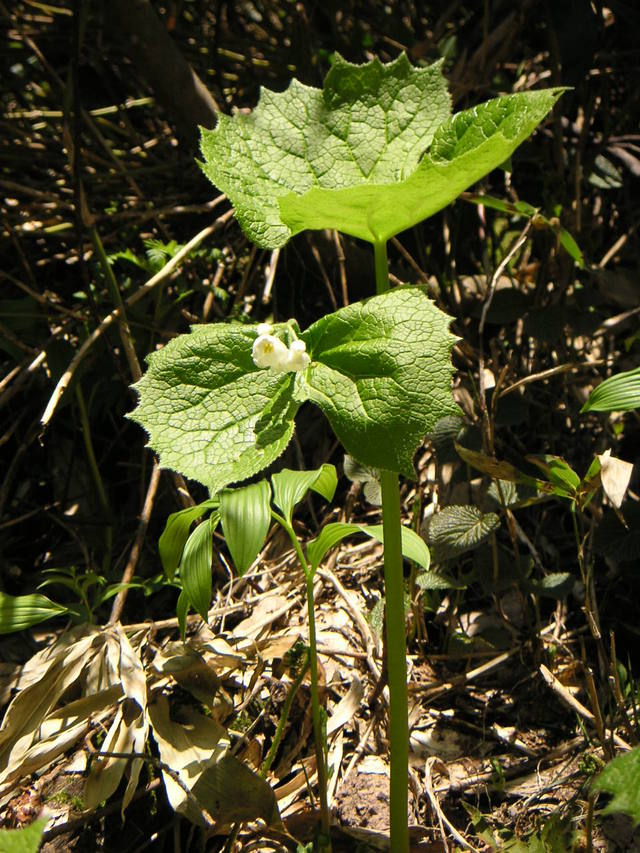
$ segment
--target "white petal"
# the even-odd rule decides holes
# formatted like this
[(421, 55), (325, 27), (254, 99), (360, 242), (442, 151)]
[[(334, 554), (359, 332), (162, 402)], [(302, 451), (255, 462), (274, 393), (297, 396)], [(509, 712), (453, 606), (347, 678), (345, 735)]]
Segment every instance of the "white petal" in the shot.
[(252, 349), (252, 357), (254, 362), (258, 367), (263, 368), (287, 369), (285, 365), (288, 363), (289, 356), (289, 352), (285, 344), (278, 338), (269, 334), (258, 336), (254, 342)]

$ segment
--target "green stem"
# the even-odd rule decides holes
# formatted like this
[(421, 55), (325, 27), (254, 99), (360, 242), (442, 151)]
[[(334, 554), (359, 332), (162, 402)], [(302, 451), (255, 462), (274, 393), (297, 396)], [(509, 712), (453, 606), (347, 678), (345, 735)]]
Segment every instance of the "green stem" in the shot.
[(263, 762), (259, 775), (265, 779), (272, 764), (280, 744), (293, 701), (302, 682), (309, 666), (310, 656), (308, 651), (304, 659), (294, 680), (291, 684), (284, 702), (281, 714), (271, 746)]
[(317, 645), (313, 585), (314, 573), (307, 561), (297, 536), (290, 523), (283, 517), (272, 511), (272, 516), (286, 531), (293, 545), (305, 576), (309, 629), (309, 663), (310, 669), (312, 714), (321, 816), (321, 827), (323, 839), (318, 846), (321, 853), (331, 853), (330, 823), (327, 790), (328, 785), (327, 760), (325, 745), (325, 734), (319, 698)]
[(75, 389), (81, 426), (89, 467), (100, 504), (104, 514), (105, 525), (104, 529), (105, 541), (105, 552), (103, 558), (103, 570), (106, 574), (110, 569), (113, 533), (112, 522), (112, 513), (97, 462), (94, 450), (89, 421), (81, 385), (77, 383)]
[[(408, 748), (409, 744), (407, 672), (406, 659), (406, 630), (402, 552), (400, 499), (398, 473), (382, 470), (381, 477), (384, 549), (385, 599), (388, 680), (390, 703), (389, 716), (390, 766), (390, 848), (395, 853), (409, 853), (408, 815)], [(386, 243), (374, 243), (376, 290), (379, 295), (389, 290), (389, 281)]]

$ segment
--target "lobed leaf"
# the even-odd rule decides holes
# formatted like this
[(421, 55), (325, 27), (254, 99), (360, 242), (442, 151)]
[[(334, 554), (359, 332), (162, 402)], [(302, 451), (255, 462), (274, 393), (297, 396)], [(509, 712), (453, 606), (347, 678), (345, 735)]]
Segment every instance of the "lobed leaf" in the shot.
[[(144, 426), (163, 467), (171, 467), (216, 491), (262, 470), (285, 449), (293, 433), (295, 413), (304, 401), (314, 401), (325, 413), (347, 452), (366, 465), (398, 471), (413, 477), (413, 454), (426, 432), (443, 416), (459, 412), (450, 392), (452, 371), (449, 353), (456, 339), (448, 331), (450, 318), (438, 309), (421, 287), (400, 287), (322, 318), (301, 335), (312, 361), (304, 371), (275, 374), (267, 369), (258, 369), (250, 356), (257, 329), (238, 325), (197, 326), (149, 358), (149, 370), (135, 386), (141, 398), (131, 417)], [(168, 543), (167, 567), (169, 571), (184, 536), (186, 521), (199, 512), (194, 508), (178, 518)], [(314, 481), (318, 490), (328, 475)]]
[(449, 353), (456, 339), (448, 330), (450, 318), (439, 310), (420, 287), (400, 287), (380, 296), (346, 307), (317, 321), (303, 335), (312, 363), (300, 380), (299, 394), (314, 402), (323, 410), (346, 451), (360, 462), (371, 467), (401, 472), (410, 477), (414, 476), (413, 456), (421, 440), (440, 418), (459, 411), (450, 393), (452, 370)]
[[(426, 68), (413, 68), (404, 53), (394, 61), (384, 65), (377, 58), (363, 65), (353, 65), (338, 55), (320, 90), (293, 80), (282, 94), (262, 89), (258, 105), (250, 115), (220, 116), (215, 131), (202, 130), (203, 172), (233, 202), (237, 219), (250, 240), (269, 249), (285, 244), (295, 231), (289, 224), (278, 203), (291, 193), (301, 196), (316, 187), (328, 192), (362, 184), (387, 185), (409, 178), (431, 141), (436, 130), (451, 114), (450, 99), (439, 62)], [(296, 230), (316, 226), (303, 225)]]
[(404, 54), (385, 66), (377, 58), (362, 66), (353, 65), (338, 57), (319, 91), (293, 80), (283, 94), (263, 89), (256, 109), (250, 115), (221, 116), (214, 131), (202, 130), (203, 171), (231, 199), (240, 225), (251, 240), (266, 249), (284, 245), (292, 235), (307, 229), (333, 228), (371, 242), (383, 242), (443, 208), (484, 175), (504, 163), (546, 115), (564, 90), (558, 89), (529, 92), (498, 98), (450, 118), (450, 101), (439, 63), (423, 69), (413, 68)]
[(208, 486), (212, 494), (231, 483), (243, 480), (261, 471), (282, 453), (292, 437), (294, 416), (300, 403), (293, 401), (294, 373), (275, 373), (259, 369), (252, 360), (252, 345), (257, 335), (255, 329), (237, 324), (207, 324), (193, 327), (191, 332), (173, 339), (162, 349), (148, 356), (149, 369), (134, 386), (139, 395), (138, 407), (127, 416), (142, 425), (149, 434), (149, 444), (158, 454), (161, 466), (173, 469)]
[(293, 235), (305, 229), (333, 228), (373, 243), (380, 243), (428, 218), (456, 199), (460, 193), (503, 163), (533, 131), (551, 109), (564, 90), (550, 89), (500, 97), (455, 115), (437, 130), (430, 149), (410, 176), (397, 183), (382, 185), (362, 184), (334, 190), (313, 188), (302, 194), (291, 193), (279, 200), (281, 218)]

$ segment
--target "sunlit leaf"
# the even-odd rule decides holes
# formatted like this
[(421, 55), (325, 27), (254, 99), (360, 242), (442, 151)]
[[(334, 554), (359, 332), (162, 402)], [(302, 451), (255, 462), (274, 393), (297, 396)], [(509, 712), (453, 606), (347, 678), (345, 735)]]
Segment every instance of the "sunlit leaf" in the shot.
[(635, 369), (617, 374), (603, 381), (592, 391), (587, 401), (582, 407), (581, 412), (598, 411), (606, 412), (615, 411), (627, 411), (640, 408), (640, 366)]
[(273, 492), (273, 502), (282, 512), (286, 520), (291, 523), (293, 509), (305, 496), (310, 489), (316, 492), (329, 501), (332, 499), (337, 485), (337, 475), (334, 465), (325, 463), (319, 469), (311, 471), (296, 471), (288, 469), (284, 469), (272, 476)]
[(491, 533), (497, 530), (500, 525), (500, 517), (494, 513), (484, 513), (477, 507), (470, 505), (454, 505), (444, 507), (436, 514), (430, 518), (426, 533), (428, 542), (431, 548), (433, 557), (436, 562), (455, 558), (468, 551), (476, 548), (489, 537)]
[(459, 193), (505, 161), (544, 118), (563, 91), (559, 89), (520, 93), (490, 101), (450, 118), (449, 98), (439, 64), (420, 69), (412, 67), (404, 54), (385, 66), (376, 59), (362, 66), (352, 65), (338, 56), (320, 91), (293, 81), (283, 94), (264, 90), (253, 114), (220, 117), (216, 130), (201, 132), (205, 174), (232, 200), (238, 220), (251, 240), (264, 247), (275, 248), (302, 230), (332, 228), (372, 242), (382, 242), (435, 213), (455, 199)]
[(593, 782), (592, 789), (612, 794), (612, 799), (603, 810), (605, 814), (622, 812), (628, 815), (636, 826), (640, 821), (640, 748), (636, 748), (615, 758), (610, 762)]
[[(319, 536), (307, 545), (307, 555), (311, 568), (315, 571), (329, 551), (347, 537), (356, 533), (362, 533), (383, 544), (384, 538), (382, 525), (363, 525), (340, 522), (334, 522), (324, 526)], [(404, 557), (415, 562), (424, 569), (428, 571), (430, 564), (429, 550), (420, 536), (410, 528), (402, 527), (402, 552)]]
[(217, 508), (219, 502), (216, 498), (170, 514), (165, 525), (165, 528), (158, 541), (158, 547), (164, 571), (168, 579), (172, 580), (179, 565), (185, 544), (187, 540), (192, 523), (200, 518), (210, 509)]
[(212, 534), (208, 518), (196, 527), (189, 537), (185, 545), (180, 566), (180, 577), (185, 595), (188, 601), (206, 622), (212, 589)]
[(48, 619), (68, 612), (68, 608), (53, 601), (41, 594), (31, 594), (19, 596), (12, 596), (0, 591), (0, 635), (25, 629)]
[(0, 829), (0, 850), (4, 853), (37, 853), (40, 847), (41, 838), (48, 819), (43, 818), (34, 820), (29, 826), (18, 829)]
[(225, 540), (234, 561), (237, 571), (241, 575), (250, 567), (263, 546), (269, 529), (271, 518), (270, 504), (271, 492), (269, 482), (262, 480), (241, 488), (223, 490), (220, 494), (220, 513)]

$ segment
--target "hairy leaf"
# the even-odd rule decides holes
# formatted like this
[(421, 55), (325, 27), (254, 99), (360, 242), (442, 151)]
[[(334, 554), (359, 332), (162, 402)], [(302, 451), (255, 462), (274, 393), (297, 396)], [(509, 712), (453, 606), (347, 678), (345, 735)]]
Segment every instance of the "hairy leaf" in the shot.
[(412, 68), (404, 54), (385, 66), (377, 59), (358, 67), (338, 57), (319, 91), (294, 80), (283, 94), (262, 90), (260, 101), (253, 113), (231, 118), (221, 115), (216, 130), (202, 132), (203, 169), (212, 182), (230, 197), (239, 221), (249, 238), (265, 248), (275, 248), (302, 230), (332, 228), (372, 242), (383, 242), (443, 208), (474, 182), (505, 162), (543, 119), (563, 91), (559, 89), (528, 92), (496, 99), (451, 117), (446, 85), (438, 64), (422, 69)]
[(438, 562), (456, 557), (479, 546), (494, 531), (499, 528), (500, 522), (499, 516), (494, 513), (484, 513), (476, 507), (471, 505), (457, 505), (445, 507), (435, 515), (430, 518), (427, 530), (427, 538), (432, 550), (434, 559)]
[(266, 248), (285, 244), (294, 231), (313, 225), (291, 229), (279, 207), (279, 200), (293, 192), (299, 196), (316, 187), (330, 192), (362, 184), (388, 185), (408, 178), (431, 142), (436, 128), (450, 116), (450, 100), (440, 62), (424, 69), (413, 68), (404, 54), (386, 65), (376, 59), (364, 65), (353, 65), (338, 56), (326, 77), (321, 91), (292, 80), (285, 92), (277, 93), (263, 89), (256, 109), (250, 115), (220, 116), (215, 131), (202, 130), (203, 170), (210, 180), (232, 200), (237, 218), (250, 240)]
[(300, 383), (300, 393), (317, 404), (326, 414), (336, 434), (349, 454), (365, 465), (400, 472), (410, 477), (414, 475), (413, 456), (420, 441), (442, 416), (459, 412), (450, 391), (452, 371), (450, 352), (455, 340), (448, 330), (450, 318), (438, 309), (420, 287), (402, 287), (342, 309), (317, 321), (302, 335), (312, 360)]
[[(278, 374), (255, 366), (250, 353), (258, 332), (255, 327), (216, 325), (197, 326), (149, 358), (149, 370), (135, 386), (141, 398), (132, 417), (150, 432), (150, 445), (159, 453), (161, 464), (202, 482), (214, 491), (259, 472), (282, 452), (292, 436), (295, 413), (303, 401), (312, 400), (324, 411), (347, 452), (366, 465), (413, 474), (412, 457), (422, 437), (442, 416), (459, 412), (452, 398), (450, 351), (456, 339), (448, 331), (450, 318), (438, 309), (421, 287), (402, 287), (342, 309), (317, 321), (302, 336), (312, 363), (304, 370)], [(179, 544), (177, 536), (172, 561)]]
[(149, 432), (149, 445), (158, 453), (161, 466), (173, 469), (208, 486), (212, 494), (230, 484), (247, 478), (261, 471), (281, 454), (291, 439), (295, 413), (299, 405), (292, 398), (293, 373), (275, 373), (257, 368), (252, 359), (252, 346), (257, 336), (256, 329), (236, 324), (208, 324), (193, 327), (191, 333), (173, 339), (162, 349), (148, 356), (149, 369), (134, 386), (140, 397), (137, 408), (129, 416)]

